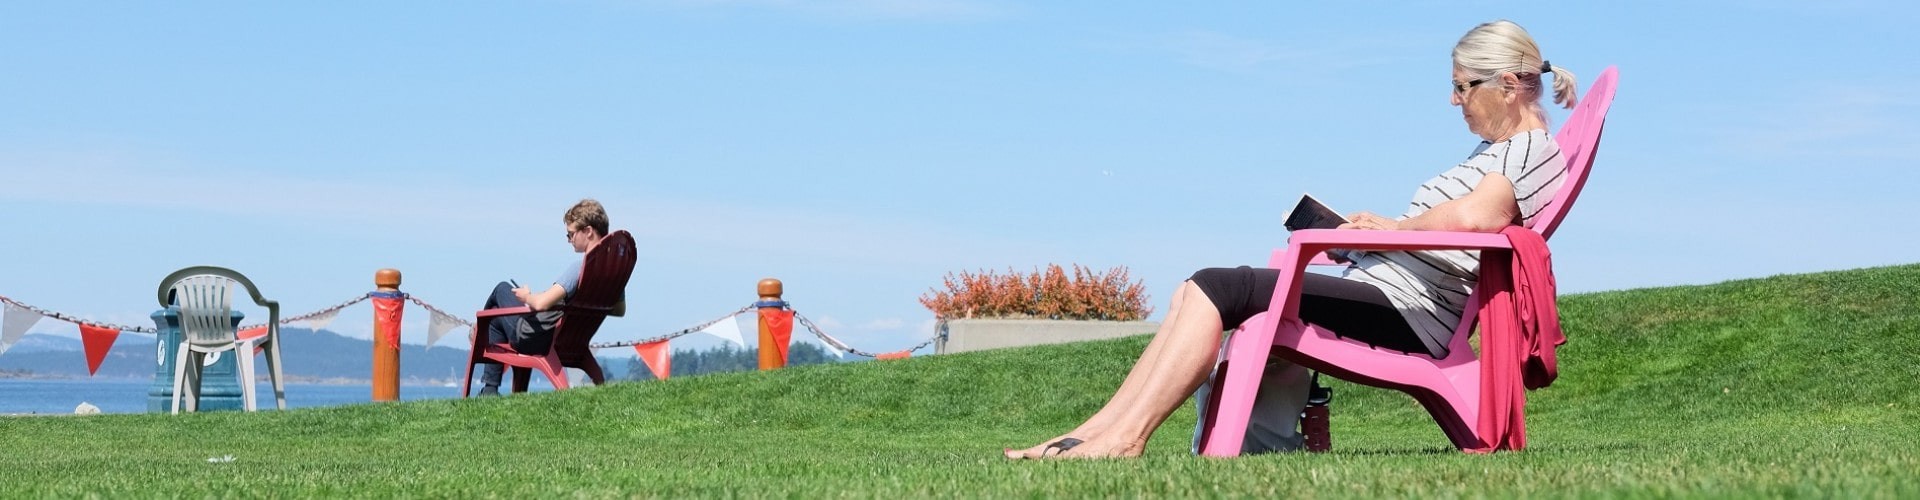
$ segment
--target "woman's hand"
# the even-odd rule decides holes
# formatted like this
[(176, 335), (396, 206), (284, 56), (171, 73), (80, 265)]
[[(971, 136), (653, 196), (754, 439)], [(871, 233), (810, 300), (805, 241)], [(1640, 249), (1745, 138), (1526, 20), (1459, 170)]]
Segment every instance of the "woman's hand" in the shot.
[(1384, 217), (1368, 212), (1357, 212), (1347, 217), (1350, 222), (1340, 225), (1335, 229), (1393, 230), (1400, 229), (1400, 221)]

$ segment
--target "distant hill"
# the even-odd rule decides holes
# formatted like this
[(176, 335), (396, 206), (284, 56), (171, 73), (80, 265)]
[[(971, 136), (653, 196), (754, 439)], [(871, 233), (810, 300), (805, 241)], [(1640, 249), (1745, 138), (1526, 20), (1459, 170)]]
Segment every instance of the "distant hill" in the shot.
[[(328, 330), (315, 331), (302, 328), (282, 329), (284, 373), (290, 378), (309, 380), (368, 380), (371, 376), (372, 341), (343, 336)], [(85, 359), (81, 340), (50, 335), (32, 334), (24, 337), (0, 357), (0, 372), (30, 372), (32, 376), (53, 377), (87, 377)], [(438, 345), (430, 349), (418, 345), (401, 344), (401, 375), (403, 384), (441, 383), (465, 377), (466, 336), (454, 331)], [(122, 333), (94, 377), (117, 378), (152, 378), (157, 372), (157, 347), (153, 335)], [(626, 360), (603, 359), (602, 364), (610, 378), (625, 378), (628, 366)]]

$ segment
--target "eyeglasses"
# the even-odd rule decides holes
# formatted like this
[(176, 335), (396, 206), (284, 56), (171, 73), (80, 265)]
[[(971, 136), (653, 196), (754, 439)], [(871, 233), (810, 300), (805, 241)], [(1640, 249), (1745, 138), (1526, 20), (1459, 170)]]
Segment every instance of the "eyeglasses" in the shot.
[(1491, 80), (1491, 78), (1482, 78), (1463, 83), (1459, 82), (1452, 82), (1453, 94), (1462, 96), (1470, 89), (1476, 87), (1481, 84)]
[(584, 229), (569, 229), (565, 235), (567, 240), (570, 241), (573, 239), (575, 234), (584, 230)]

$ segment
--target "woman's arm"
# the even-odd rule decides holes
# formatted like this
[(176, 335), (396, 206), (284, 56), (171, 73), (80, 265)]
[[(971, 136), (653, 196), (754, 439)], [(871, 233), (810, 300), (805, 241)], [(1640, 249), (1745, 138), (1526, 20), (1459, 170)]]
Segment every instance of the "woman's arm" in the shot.
[(1435, 206), (1418, 216), (1401, 220), (1395, 220), (1364, 212), (1355, 214), (1348, 218), (1354, 221), (1339, 228), (1460, 231), (1475, 232), (1497, 232), (1517, 221), (1519, 212), (1511, 182), (1501, 173), (1488, 173), (1467, 195)]

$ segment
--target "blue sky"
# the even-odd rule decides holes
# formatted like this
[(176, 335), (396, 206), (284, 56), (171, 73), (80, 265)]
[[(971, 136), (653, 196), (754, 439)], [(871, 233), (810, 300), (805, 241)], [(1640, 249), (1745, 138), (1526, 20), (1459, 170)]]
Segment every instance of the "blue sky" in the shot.
[[(1280, 216), (1304, 190), (1341, 209), (1399, 214), (1416, 185), (1465, 156), (1476, 142), (1446, 98), (1451, 43), (1476, 23), (1506, 17), (1528, 27), (1553, 63), (1577, 73), (1581, 89), (1608, 64), (1620, 67), (1622, 83), (1589, 187), (1553, 243), (1564, 293), (1681, 284), (1920, 261), (1906, 200), (1920, 183), (1920, 106), (1915, 7), (1901, 2), (1605, 3), (1489, 2), (1338, 5), (1270, 2), (1005, 2), (994, 0), (669, 1), (214, 3), (8, 2), (0, 12), (0, 295), (98, 321), (147, 326), (158, 279), (185, 265), (220, 264), (248, 274), (293, 315), (328, 306), (369, 290), (374, 269), (401, 268), (407, 291), (453, 312), (472, 311), (496, 280), (550, 281), (570, 258), (559, 215), (582, 196), (603, 200), (616, 227), (634, 232), (644, 253), (628, 291), (634, 315), (607, 323), (601, 339), (647, 338), (708, 320), (751, 302), (755, 280), (781, 277), (798, 310), (863, 350), (896, 350), (926, 339), (932, 316), (915, 301), (949, 271), (1070, 264), (1131, 267), (1162, 311), (1171, 288), (1197, 267), (1261, 264), (1285, 239)], [(330, 328), (366, 337), (371, 314), (357, 305)], [(407, 314), (407, 342), (424, 342), (425, 312)], [(33, 332), (74, 335), (73, 325), (44, 319)]]

